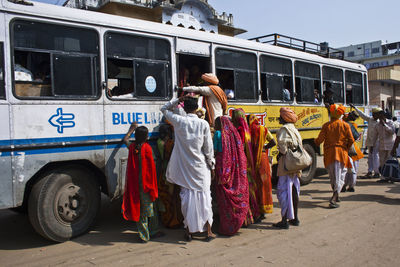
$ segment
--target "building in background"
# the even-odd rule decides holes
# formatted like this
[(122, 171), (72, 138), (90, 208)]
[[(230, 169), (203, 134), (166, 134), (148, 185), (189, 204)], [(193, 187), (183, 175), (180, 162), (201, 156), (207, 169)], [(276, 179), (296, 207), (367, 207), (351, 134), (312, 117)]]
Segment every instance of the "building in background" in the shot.
[(338, 48), (340, 50), (344, 51), (344, 59), (355, 62), (364, 64), (368, 70), (368, 75), (369, 95), (370, 105), (374, 105), (390, 109), (393, 114), (395, 110), (400, 110), (400, 42), (388, 43), (384, 44), (381, 40), (372, 42)]
[(230, 36), (234, 36), (246, 32), (246, 30), (235, 28), (233, 24), (233, 16), (224, 12), (219, 14), (209, 5), (207, 0), (118, 0), (69, 0), (64, 3), (64, 6), (74, 8), (91, 10), (111, 14), (162, 23), (202, 31), (221, 34)]

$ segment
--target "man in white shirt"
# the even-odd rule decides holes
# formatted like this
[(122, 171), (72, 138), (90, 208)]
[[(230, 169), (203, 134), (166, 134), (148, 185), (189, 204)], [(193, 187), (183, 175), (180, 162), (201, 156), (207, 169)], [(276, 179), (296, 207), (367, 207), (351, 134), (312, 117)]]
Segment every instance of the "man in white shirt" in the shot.
[[(387, 119), (384, 111), (380, 111), (378, 114), (379, 122), (375, 127), (377, 133), (374, 138), (375, 142), (379, 137), (379, 154), (380, 168), (382, 168), (385, 163), (389, 158), (394, 145), (396, 136), (395, 133), (395, 127), (392, 120)], [(377, 182), (383, 181), (387, 181), (386, 179), (382, 179)]]
[[(180, 196), (181, 200), (182, 213), (184, 217), (184, 223), (186, 230), (186, 240), (190, 241), (192, 237), (192, 233), (208, 231), (206, 241), (214, 240), (215, 236), (210, 229), (213, 221), (213, 214), (211, 204), (211, 172), (213, 172), (215, 164), (213, 146), (209, 124), (204, 120), (198, 118), (196, 111), (198, 108), (197, 99), (192, 97), (181, 97), (181, 98), (173, 100), (164, 105), (161, 110), (165, 117), (174, 127), (175, 139), (175, 143), (167, 169), (166, 174), (167, 181), (179, 185), (181, 188)], [(174, 110), (184, 99), (184, 110), (187, 114), (181, 113), (177, 114)]]
[[(367, 115), (352, 104), (349, 105), (355, 109), (357, 114), (364, 120), (368, 122), (367, 136), (366, 145), (368, 149), (368, 172), (364, 178), (380, 178), (379, 169), (379, 143), (376, 143), (377, 138), (375, 138), (377, 134), (375, 126), (378, 124), (378, 114), (383, 110), (380, 108), (372, 108), (372, 116)], [(374, 174), (371, 172), (374, 171)]]
[(207, 114), (207, 119), (211, 126), (213, 126), (216, 118), (225, 115), (227, 107), (227, 97), (224, 91), (218, 86), (219, 82), (218, 78), (214, 74), (210, 73), (206, 73), (201, 76), (202, 80), (206, 83), (206, 86), (194, 86), (184, 87), (182, 91), (197, 93), (205, 96), (205, 106)]

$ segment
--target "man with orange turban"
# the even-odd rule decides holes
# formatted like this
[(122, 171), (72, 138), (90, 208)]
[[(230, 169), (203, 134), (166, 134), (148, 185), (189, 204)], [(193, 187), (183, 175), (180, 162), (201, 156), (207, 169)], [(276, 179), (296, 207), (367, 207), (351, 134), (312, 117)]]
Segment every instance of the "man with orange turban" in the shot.
[(205, 96), (204, 102), (206, 110), (206, 117), (211, 126), (213, 126), (216, 118), (222, 116), (226, 114), (227, 104), (227, 97), (224, 91), (218, 86), (219, 82), (218, 78), (214, 74), (210, 73), (204, 73), (201, 77), (204, 82), (205, 82), (206, 86), (194, 86), (184, 87), (182, 91), (197, 93)]
[(345, 106), (334, 104), (330, 106), (331, 120), (323, 125), (320, 134), (315, 140), (315, 144), (318, 146), (322, 143), (324, 143), (324, 163), (325, 167), (328, 171), (333, 192), (333, 194), (329, 205), (331, 208), (335, 208), (339, 207), (339, 194), (344, 184), (347, 168), (351, 168), (351, 164), (349, 159), (348, 152), (350, 148), (355, 141), (352, 135), (350, 127), (347, 123), (341, 120), (340, 118), (345, 112)]
[(285, 167), (285, 158), (288, 150), (301, 145), (302, 141), (300, 134), (294, 125), (298, 118), (294, 111), (289, 108), (283, 107), (280, 110), (280, 114), (279, 121), (282, 126), (276, 134), (279, 154), (278, 155), (278, 165), (277, 174), (279, 178), (277, 188), (277, 197), (281, 207), (281, 214), (282, 220), (272, 226), (283, 229), (288, 229), (289, 225), (299, 226), (300, 222), (298, 218), (298, 206), (300, 191), (300, 183), (299, 178), (301, 175), (301, 171), (288, 171)]

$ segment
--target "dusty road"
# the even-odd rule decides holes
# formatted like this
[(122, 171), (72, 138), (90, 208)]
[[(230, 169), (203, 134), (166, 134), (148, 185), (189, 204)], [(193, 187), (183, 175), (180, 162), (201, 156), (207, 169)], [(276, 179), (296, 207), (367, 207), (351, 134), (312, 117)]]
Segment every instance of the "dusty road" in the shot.
[[(325, 169), (318, 169), (318, 174), (313, 183), (301, 188), (300, 207), (299, 215), (301, 223), (300, 227), (292, 227), (288, 230), (276, 230), (270, 225), (280, 220), (280, 210), (274, 194), (274, 212), (261, 223), (242, 230), (234, 237), (221, 237), (208, 244), (198, 239), (186, 244), (183, 240), (183, 230), (164, 230), (167, 236), (145, 244), (137, 244), (137, 236), (131, 223), (121, 220), (119, 203), (110, 204), (105, 198), (102, 211), (96, 224), (90, 233), (63, 244), (54, 244), (46, 241), (36, 234), (29, 224), (27, 217), (7, 210), (0, 211), (0, 266), (76, 266), (89, 266), (93, 265), (108, 266), (231, 266), (265, 266), (269, 265), (284, 266), (400, 266), (400, 184), (379, 184), (373, 180), (359, 180), (355, 193), (342, 193), (341, 207), (334, 210), (328, 208), (328, 200), (331, 194), (329, 183)], [(366, 170), (366, 160), (362, 160), (360, 173), (364, 174)]]

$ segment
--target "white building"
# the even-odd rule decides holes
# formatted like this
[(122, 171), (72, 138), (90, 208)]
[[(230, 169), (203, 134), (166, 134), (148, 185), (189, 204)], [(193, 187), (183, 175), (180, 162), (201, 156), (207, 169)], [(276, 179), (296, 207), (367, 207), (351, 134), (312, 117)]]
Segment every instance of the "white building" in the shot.
[(396, 110), (400, 110), (400, 42), (389, 43), (383, 44), (381, 40), (372, 42), (338, 48), (340, 50), (344, 50), (344, 59), (355, 62), (364, 64), (368, 70), (368, 79), (370, 104), (379, 106), (383, 108), (387, 108), (392, 111)]
[(168, 24), (191, 29), (226, 35), (233, 36), (246, 32), (245, 30), (233, 27), (233, 15), (224, 13), (219, 14), (209, 5), (207, 0), (119, 0), (69, 0), (63, 4), (68, 7), (82, 9), (87, 9), (105, 13), (135, 18)]

